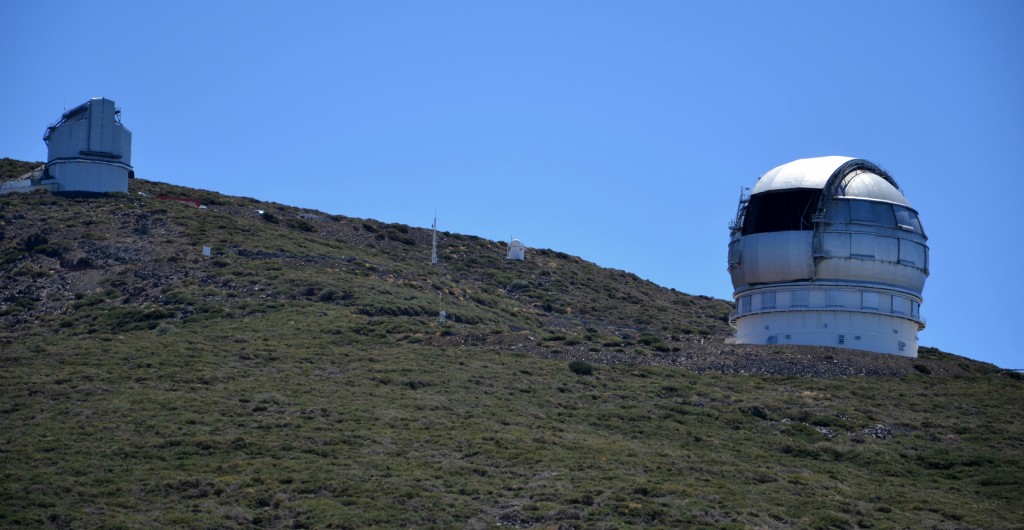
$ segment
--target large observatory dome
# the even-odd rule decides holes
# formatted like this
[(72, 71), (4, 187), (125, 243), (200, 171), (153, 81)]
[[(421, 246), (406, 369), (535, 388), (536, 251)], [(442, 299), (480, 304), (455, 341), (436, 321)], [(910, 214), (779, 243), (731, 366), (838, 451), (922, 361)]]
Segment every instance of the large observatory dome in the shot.
[(797, 160), (777, 167), (763, 174), (748, 194), (743, 194), (730, 232), (729, 263), (737, 309), (730, 321), (737, 330), (733, 343), (780, 343), (829, 345), (916, 357), (918, 330), (925, 328), (919, 312), (924, 281), (928, 274), (927, 240), (916, 211), (910, 206), (893, 177), (870, 161), (831, 156)]

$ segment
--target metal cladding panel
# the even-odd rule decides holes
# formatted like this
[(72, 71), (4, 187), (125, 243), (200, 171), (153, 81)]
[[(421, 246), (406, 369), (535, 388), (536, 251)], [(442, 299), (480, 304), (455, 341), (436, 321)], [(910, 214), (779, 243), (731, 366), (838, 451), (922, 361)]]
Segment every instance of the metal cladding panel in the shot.
[(115, 159), (126, 164), (130, 163), (131, 148), (131, 133), (122, 124), (118, 123), (114, 102), (103, 98), (95, 98), (64, 114), (59, 125), (49, 130), (47, 134), (48, 154), (48, 163), (58, 159), (87, 158)]
[(817, 281), (826, 281), (854, 282), (862, 284), (873, 284), (896, 287), (920, 294), (923, 290), (926, 277), (925, 273), (920, 269), (896, 263), (854, 258), (830, 258), (820, 260), (817, 266)]
[(98, 98), (90, 101), (89, 119), (90, 125), (88, 150), (97, 153), (107, 153), (121, 155), (121, 139), (119, 133), (120, 125), (116, 123), (114, 102), (103, 98)]
[(880, 236), (875, 236), (874, 240), (875, 242), (874, 258), (880, 261), (894, 262), (898, 262), (899, 246), (900, 240), (894, 237)]
[(121, 125), (118, 125), (120, 145), (120, 153), (122, 157), (120, 161), (129, 165), (131, 164), (131, 145), (132, 135), (130, 131)]
[(102, 139), (103, 139), (104, 119), (102, 100), (92, 100), (89, 104), (89, 143), (87, 147), (88, 151), (100, 152), (104, 151)]
[(825, 232), (822, 237), (824, 255), (834, 258), (844, 258), (853, 257), (891, 262), (900, 262), (900, 246), (913, 247), (913, 253), (910, 249), (905, 252), (914, 254), (920, 261), (914, 262), (924, 269), (924, 257), (919, 255), (925, 252), (924, 246), (916, 242), (868, 233), (857, 233)]
[(742, 237), (741, 242), (741, 268), (743, 272), (742, 283), (737, 283), (737, 277), (733, 277), (734, 289), (746, 284), (781, 282), (812, 278), (814, 274), (814, 263), (811, 242), (813, 234), (811, 231), (785, 231), (755, 234)]
[(55, 163), (50, 166), (50, 171), (57, 183), (59, 192), (91, 192), (95, 193), (128, 192), (128, 169), (120, 165), (88, 161), (69, 161)]
[(838, 258), (849, 258), (851, 251), (851, 234), (845, 233), (823, 233), (823, 243), (824, 251), (830, 256)]
[(48, 145), (48, 162), (61, 158), (72, 158), (80, 156), (80, 152), (89, 148), (89, 121), (85, 119), (84, 118), (66, 122), (52, 132)]
[(905, 240), (901, 240), (899, 246), (899, 258), (901, 263), (923, 268), (926, 266), (926, 256), (927, 252), (924, 245), (911, 241)]

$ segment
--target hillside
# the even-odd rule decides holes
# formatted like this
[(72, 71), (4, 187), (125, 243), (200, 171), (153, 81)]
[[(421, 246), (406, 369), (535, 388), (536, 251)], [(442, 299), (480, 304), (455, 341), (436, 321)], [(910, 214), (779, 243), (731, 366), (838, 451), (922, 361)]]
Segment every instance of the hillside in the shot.
[(25, 162), (5, 157), (0, 159), (0, 182), (16, 179), (38, 167), (45, 164), (42, 162)]
[[(70, 198), (39, 194), (0, 197), (0, 474), (0, 526), (319, 527), (510, 527), (598, 528), (631, 526), (890, 527), (983, 528), (1021, 525), (1024, 383), (1017, 374), (929, 348), (916, 360), (826, 348), (726, 346), (728, 302), (676, 292), (553, 250), (531, 249), (526, 262), (506, 262), (503, 243), (452, 233), (439, 234), (439, 266), (431, 266), (429, 230), (335, 215), (135, 179), (127, 196)], [(593, 374), (579, 375), (566, 366), (570, 358), (593, 362)], [(157, 199), (158, 195), (199, 199), (207, 209)], [(451, 321), (436, 322), (441, 307)]]

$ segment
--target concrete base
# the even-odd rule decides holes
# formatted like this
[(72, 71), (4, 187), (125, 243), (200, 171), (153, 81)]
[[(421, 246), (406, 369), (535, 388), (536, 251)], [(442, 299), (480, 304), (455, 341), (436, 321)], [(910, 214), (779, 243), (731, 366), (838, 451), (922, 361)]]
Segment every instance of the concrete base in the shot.
[(827, 346), (868, 351), (917, 358), (918, 343), (917, 338), (918, 323), (908, 319), (865, 312), (804, 310), (800, 311), (785, 311), (769, 311), (745, 315), (735, 320), (736, 334), (726, 343), (739, 344), (787, 344)]

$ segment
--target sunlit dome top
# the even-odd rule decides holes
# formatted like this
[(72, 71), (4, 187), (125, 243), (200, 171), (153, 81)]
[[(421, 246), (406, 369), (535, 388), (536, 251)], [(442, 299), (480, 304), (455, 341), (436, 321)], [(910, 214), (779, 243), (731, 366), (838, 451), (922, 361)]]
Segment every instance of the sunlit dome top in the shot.
[[(763, 174), (751, 191), (751, 195), (791, 189), (823, 189), (830, 178), (840, 167), (854, 159), (842, 156), (827, 156), (796, 160), (779, 166)], [(909, 206), (908, 202), (889, 175), (882, 176), (864, 169), (858, 169), (851, 172), (849, 177), (841, 181), (834, 196), (841, 197), (878, 200)]]

